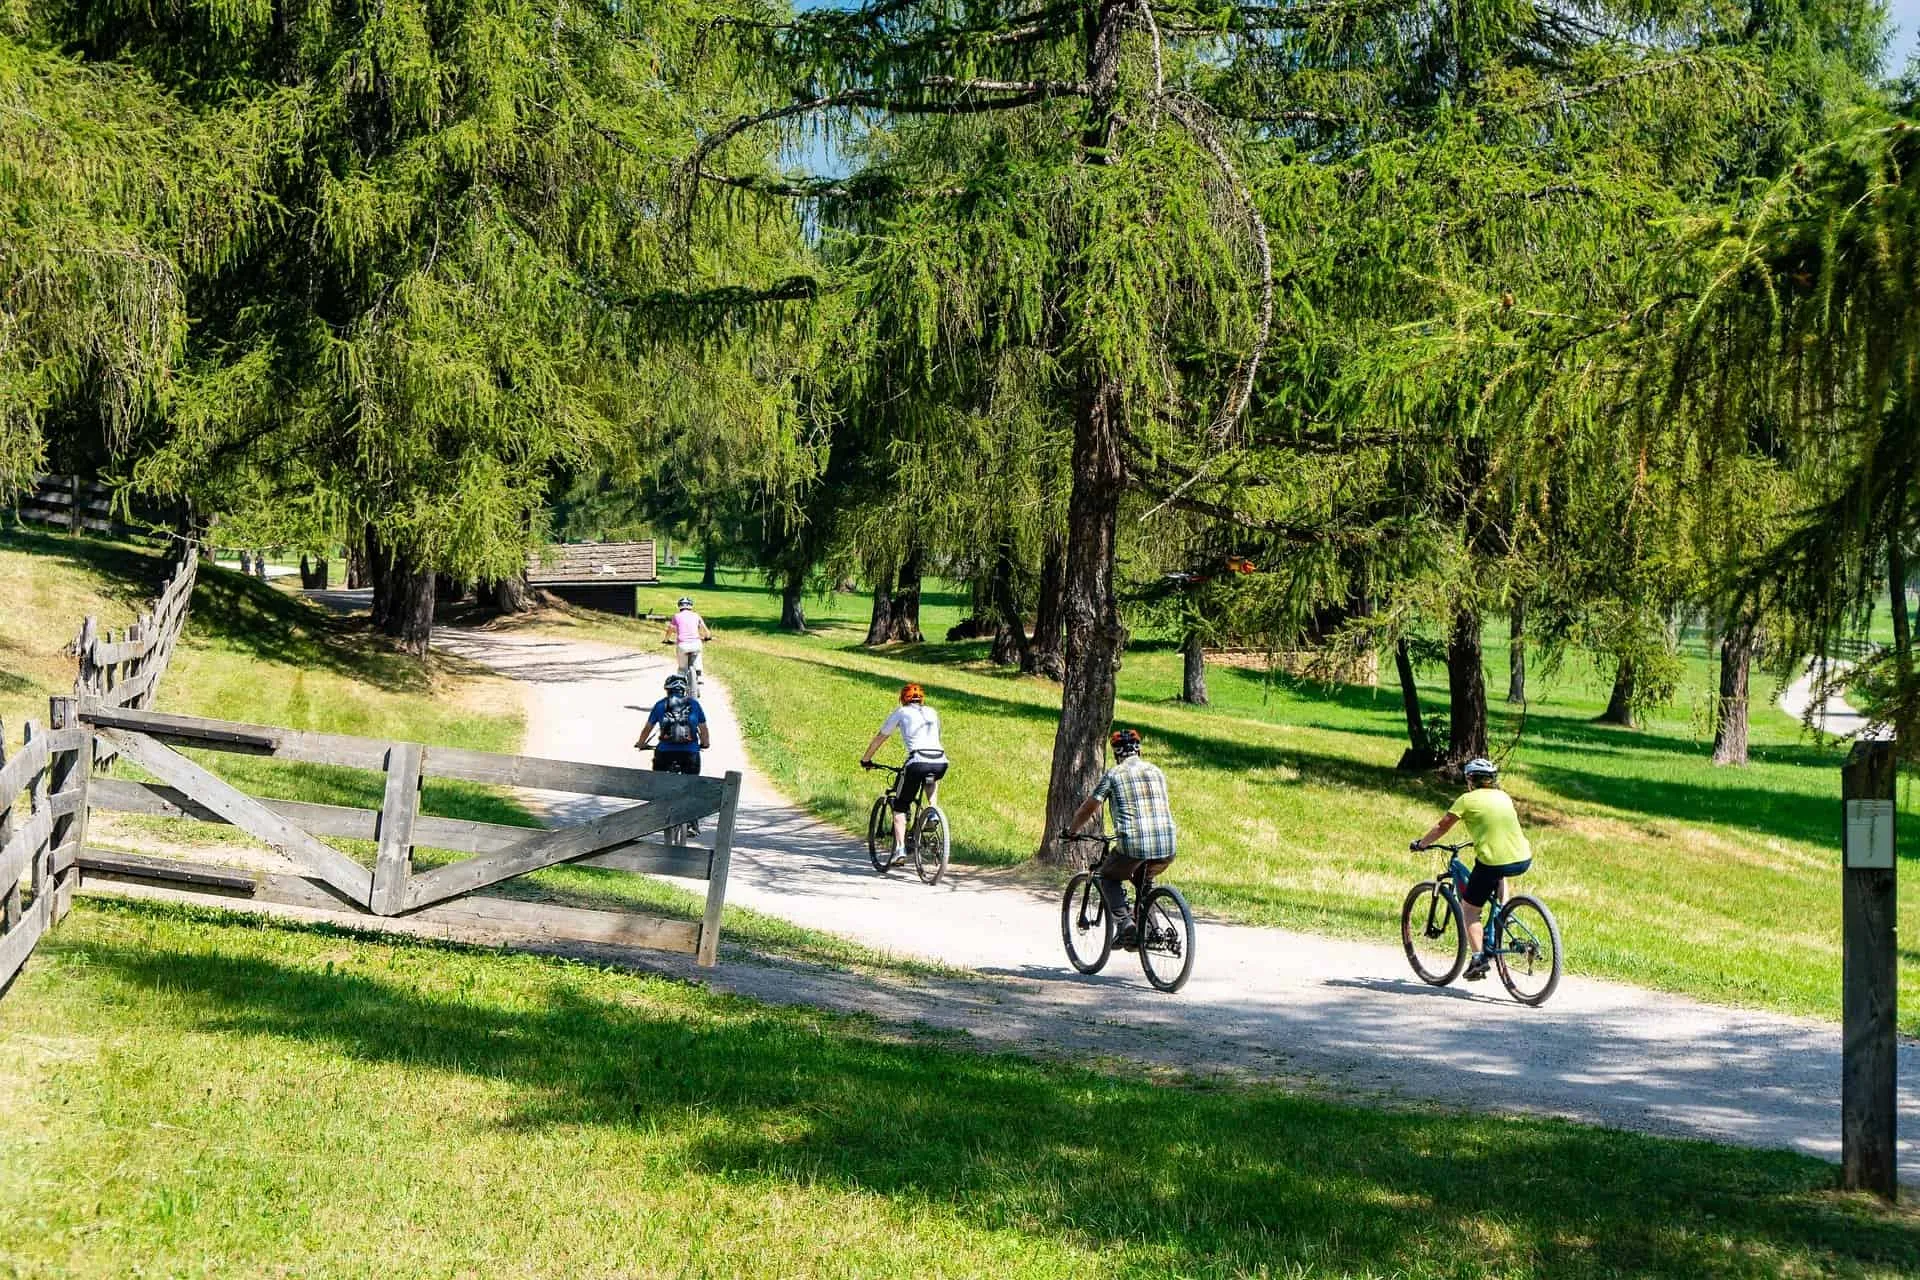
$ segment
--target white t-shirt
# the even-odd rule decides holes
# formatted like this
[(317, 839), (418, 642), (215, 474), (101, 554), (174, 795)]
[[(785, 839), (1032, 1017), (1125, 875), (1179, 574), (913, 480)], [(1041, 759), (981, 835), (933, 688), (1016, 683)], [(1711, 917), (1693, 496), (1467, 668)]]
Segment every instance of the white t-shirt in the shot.
[(922, 704), (908, 703), (897, 707), (882, 724), (881, 733), (884, 737), (896, 732), (901, 735), (909, 760), (944, 760), (944, 751), (941, 743), (938, 713)]

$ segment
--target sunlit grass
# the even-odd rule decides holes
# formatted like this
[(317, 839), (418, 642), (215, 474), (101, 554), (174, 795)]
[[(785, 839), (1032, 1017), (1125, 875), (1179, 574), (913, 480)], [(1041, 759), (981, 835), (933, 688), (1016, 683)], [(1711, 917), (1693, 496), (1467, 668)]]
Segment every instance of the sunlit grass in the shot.
[(0, 1156), (0, 1269), (11, 1275), (594, 1276), (1390, 1276), (1403, 1278), (1901, 1276), (1920, 1268), (1920, 1221), (1830, 1191), (1832, 1166), (1790, 1154), (1662, 1140), (1548, 1121), (1342, 1105), (1272, 1089), (1105, 1074), (918, 1041), (819, 1011), (763, 1006), (681, 984), (559, 961), (260, 924), (153, 906), (83, 904), (44, 947), (0, 1010), (0, 1098), (9, 1128)]

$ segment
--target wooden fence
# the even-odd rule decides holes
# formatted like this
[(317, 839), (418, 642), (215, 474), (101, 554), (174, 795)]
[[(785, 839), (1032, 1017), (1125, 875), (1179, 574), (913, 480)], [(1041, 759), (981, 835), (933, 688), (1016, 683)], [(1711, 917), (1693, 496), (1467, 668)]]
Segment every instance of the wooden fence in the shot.
[[(556, 940), (622, 944), (693, 954), (702, 966), (715, 963), (741, 775), (731, 772), (722, 779), (311, 732), (132, 710), (88, 699), (80, 704), (79, 722), (158, 781), (148, 783), (95, 777), (86, 793), (90, 808), (227, 824), (241, 829), (293, 864), (294, 871), (222, 865), (81, 846), (76, 857), (85, 882), (128, 882), (156, 889), (358, 913), (374, 928), (385, 918), (404, 917), (436, 926)], [(478, 895), (476, 891), (561, 863), (706, 880), (705, 912), (699, 923)], [(250, 797), (174, 749), (176, 745), (384, 774), (383, 801), (378, 810)], [(423, 813), (421, 782), (427, 776), (638, 801), (573, 825), (542, 830)], [(371, 867), (322, 840), (326, 836), (373, 841), (378, 848)], [(422, 871), (413, 866), (416, 846), (469, 855)], [(712, 818), (710, 848), (686, 841), (686, 824)]]
[[(186, 621), (197, 576), (198, 557), (191, 547), (184, 547), (150, 609), (116, 636), (111, 630), (101, 632), (94, 617), (86, 617), (71, 648), (78, 661), (75, 695), (101, 705), (144, 710), (152, 706), (159, 681), (168, 665)], [(97, 743), (95, 764), (104, 766), (115, 754), (109, 744)]]
[(36, 478), (32, 489), (17, 498), (16, 511), (21, 520), (63, 528), (75, 533), (85, 531), (105, 534), (113, 532), (117, 527), (111, 515), (111, 490), (98, 481), (75, 475), (46, 475)]
[(4, 993), (41, 937), (67, 912), (80, 874), (74, 869), (84, 840), (89, 767), (88, 731), (77, 723), (74, 698), (52, 698), (49, 732), (28, 721), (21, 749), (9, 756), (4, 728), (0, 728), (0, 993)]

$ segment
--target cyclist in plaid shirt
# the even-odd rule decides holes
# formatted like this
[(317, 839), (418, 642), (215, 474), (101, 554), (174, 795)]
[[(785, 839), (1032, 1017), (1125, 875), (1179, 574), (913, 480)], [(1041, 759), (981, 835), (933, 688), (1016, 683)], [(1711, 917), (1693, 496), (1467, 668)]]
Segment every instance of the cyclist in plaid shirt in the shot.
[(1117, 930), (1115, 945), (1127, 950), (1137, 945), (1137, 934), (1124, 886), (1144, 863), (1156, 875), (1176, 857), (1177, 834), (1168, 799), (1164, 773), (1141, 756), (1141, 736), (1133, 729), (1114, 731), (1110, 741), (1115, 762), (1072, 818), (1071, 829), (1077, 831), (1093, 818), (1103, 800), (1111, 807), (1117, 844), (1093, 870), (1103, 900)]

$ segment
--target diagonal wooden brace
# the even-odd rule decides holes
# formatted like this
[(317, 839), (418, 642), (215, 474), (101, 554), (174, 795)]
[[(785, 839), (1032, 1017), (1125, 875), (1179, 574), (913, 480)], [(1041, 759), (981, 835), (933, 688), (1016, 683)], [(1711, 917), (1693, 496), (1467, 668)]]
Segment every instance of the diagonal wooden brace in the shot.
[(362, 907), (370, 905), (373, 871), (305, 831), (185, 757), (144, 734), (97, 727), (97, 735), (160, 780), (183, 791), (233, 824), (273, 847)]
[(461, 860), (411, 877), (407, 884), (405, 909), (410, 911), (526, 873), (586, 856), (715, 813), (716, 804), (702, 795), (694, 795), (629, 807), (580, 825), (542, 832), (499, 852)]

